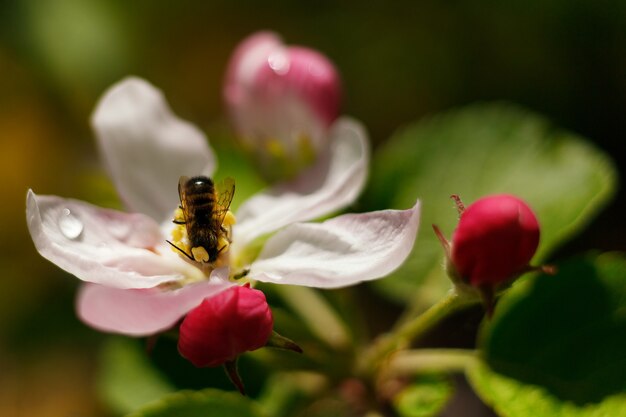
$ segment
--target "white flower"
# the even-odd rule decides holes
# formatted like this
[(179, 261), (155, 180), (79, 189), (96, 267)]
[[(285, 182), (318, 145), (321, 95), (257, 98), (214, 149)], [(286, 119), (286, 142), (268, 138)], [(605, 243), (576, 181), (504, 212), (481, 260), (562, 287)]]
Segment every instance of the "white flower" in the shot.
[[(100, 330), (133, 335), (147, 335), (168, 329), (205, 298), (210, 297), (233, 285), (232, 276), (245, 267), (248, 280), (324, 288), (337, 288), (383, 277), (399, 266), (411, 251), (418, 228), (420, 210), (418, 201), (412, 209), (342, 215), (320, 223), (303, 223), (345, 207), (354, 201), (364, 184), (367, 175), (368, 153), (366, 136), (362, 127), (354, 120), (342, 119), (332, 128), (333, 144), (315, 165), (290, 182), (279, 184), (252, 197), (239, 208), (229, 255), (233, 265), (212, 270), (200, 267), (172, 250), (166, 241), (173, 226), (172, 215), (178, 204), (177, 184), (180, 176), (211, 175), (216, 165), (214, 155), (201, 131), (174, 115), (160, 92), (147, 82), (137, 78), (128, 78), (114, 86), (103, 96), (94, 113), (92, 120), (105, 165), (127, 209), (127, 213), (97, 207), (84, 202), (27, 192), (27, 220), (30, 233), (40, 254), (86, 283), (78, 293), (77, 312), (83, 321)], [(257, 238), (277, 231), (267, 239), (256, 259), (248, 259), (247, 250)]]

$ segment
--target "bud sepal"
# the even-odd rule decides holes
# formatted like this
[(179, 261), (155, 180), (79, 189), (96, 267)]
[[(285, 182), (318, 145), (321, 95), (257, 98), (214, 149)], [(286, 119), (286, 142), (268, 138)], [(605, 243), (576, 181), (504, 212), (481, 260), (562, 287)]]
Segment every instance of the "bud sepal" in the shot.
[(290, 339), (286, 337), (281, 335), (275, 331), (273, 331), (265, 346), (268, 347), (285, 350), (289, 350), (298, 353), (304, 353), (300, 346)]

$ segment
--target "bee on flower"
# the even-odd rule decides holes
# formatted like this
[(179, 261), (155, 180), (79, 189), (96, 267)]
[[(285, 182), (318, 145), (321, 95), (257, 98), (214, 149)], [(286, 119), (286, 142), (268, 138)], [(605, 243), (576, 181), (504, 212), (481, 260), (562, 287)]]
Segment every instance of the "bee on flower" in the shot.
[[(244, 201), (233, 215), (230, 211), (234, 186), (212, 188), (216, 158), (201, 130), (174, 115), (160, 91), (142, 79), (130, 77), (109, 88), (97, 105), (92, 120), (103, 162), (127, 210), (121, 211), (102, 208), (81, 201), (28, 191), (26, 217), (31, 236), (39, 254), (84, 282), (78, 294), (76, 306), (79, 319), (98, 330), (135, 336), (153, 335), (171, 328), (183, 321), (179, 343), (181, 354), (200, 366), (214, 366), (224, 361), (228, 363), (245, 351), (257, 349), (270, 339), (273, 324), (268, 304), (258, 291), (243, 285), (258, 282), (325, 288), (338, 288), (384, 277), (398, 267), (410, 253), (419, 227), (420, 202), (405, 210), (387, 210), (357, 214), (346, 214), (317, 223), (310, 221), (344, 208), (356, 199), (365, 181), (369, 157), (366, 132), (358, 122), (347, 118), (338, 119), (331, 128), (334, 139), (322, 157), (294, 179), (275, 184)], [(214, 357), (197, 357), (195, 343), (208, 339), (234, 350), (216, 352)], [(215, 341), (215, 334), (227, 335), (228, 340)]]
[(217, 188), (212, 179), (205, 176), (196, 176), (191, 178), (184, 176), (179, 179), (178, 190), (181, 205), (175, 212), (173, 223), (179, 226), (172, 230), (172, 241), (166, 240), (172, 247), (193, 261), (214, 264), (218, 261), (219, 255), (227, 253), (231, 240), (231, 228), (235, 221), (235, 217), (229, 209), (234, 195), (235, 185), (233, 178), (227, 179)]

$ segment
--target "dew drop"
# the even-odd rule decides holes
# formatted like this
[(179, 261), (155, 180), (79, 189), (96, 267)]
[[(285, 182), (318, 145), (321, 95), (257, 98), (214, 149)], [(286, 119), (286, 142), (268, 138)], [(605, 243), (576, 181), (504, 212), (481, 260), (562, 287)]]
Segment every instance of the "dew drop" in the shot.
[(58, 221), (58, 225), (62, 233), (66, 238), (74, 240), (78, 238), (81, 234), (83, 230), (83, 224), (76, 216), (71, 213), (70, 209), (66, 208), (61, 211)]
[(290, 66), (290, 62), (288, 56), (283, 52), (278, 52), (271, 54), (268, 58), (268, 63), (271, 68), (276, 74), (280, 75), (284, 75), (289, 72)]

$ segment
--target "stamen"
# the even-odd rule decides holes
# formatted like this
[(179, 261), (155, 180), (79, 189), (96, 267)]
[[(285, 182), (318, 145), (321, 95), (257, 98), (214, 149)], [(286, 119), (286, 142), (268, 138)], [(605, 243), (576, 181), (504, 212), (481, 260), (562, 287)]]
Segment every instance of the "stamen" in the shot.
[(309, 166), (315, 159), (317, 155), (316, 149), (313, 145), (311, 138), (306, 134), (302, 133), (297, 136), (298, 161), (305, 166)]
[(186, 231), (184, 227), (185, 226), (177, 226), (172, 229), (171, 236), (172, 234), (172, 240), (175, 242), (181, 242), (186, 235)]
[(233, 213), (229, 210), (228, 210), (223, 220), (223, 225), (228, 227), (233, 225), (236, 224), (236, 218)]
[(187, 254), (188, 257), (191, 257), (190, 253), (191, 253), (186, 230), (184, 215), (182, 210), (179, 206), (174, 213), (174, 222), (178, 222), (171, 230), (171, 239), (170, 244), (173, 251), (180, 254), (180, 252)]
[(280, 158), (284, 158), (286, 154), (285, 148), (284, 147), (282, 143), (277, 139), (270, 139), (266, 142), (266, 146), (269, 153), (271, 155), (274, 157)]
[(179, 207), (175, 210), (174, 215), (174, 219), (175, 221), (184, 223), (185, 221), (185, 219), (183, 211), (181, 207)]
[(218, 246), (220, 253), (224, 253), (228, 252), (230, 244), (230, 242), (227, 238), (222, 235), (223, 236), (219, 236), (218, 241)]

